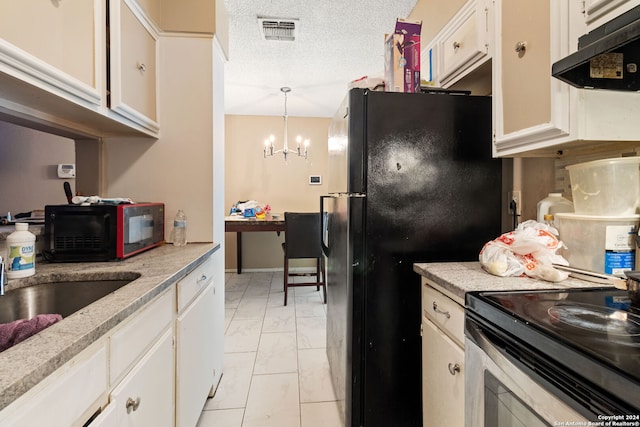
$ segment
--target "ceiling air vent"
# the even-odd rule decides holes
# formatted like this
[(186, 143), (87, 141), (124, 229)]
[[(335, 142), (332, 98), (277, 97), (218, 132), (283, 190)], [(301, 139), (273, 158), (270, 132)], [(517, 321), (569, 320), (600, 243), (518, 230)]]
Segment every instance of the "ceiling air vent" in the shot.
[(298, 19), (284, 19), (262, 18), (257, 18), (260, 26), (260, 32), (262, 39), (266, 40), (281, 41), (294, 41), (297, 35)]

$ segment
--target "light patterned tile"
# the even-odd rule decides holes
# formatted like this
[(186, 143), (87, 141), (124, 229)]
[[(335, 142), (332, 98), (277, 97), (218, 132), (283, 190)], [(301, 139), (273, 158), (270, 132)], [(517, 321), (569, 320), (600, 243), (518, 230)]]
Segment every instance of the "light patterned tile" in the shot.
[(244, 408), (238, 409), (208, 410), (202, 412), (196, 427), (242, 427), (242, 422), (244, 414)]
[(282, 292), (284, 288), (284, 280), (283, 273), (279, 271), (279, 274), (274, 274), (273, 278), (272, 278), (270, 286), (271, 292), (278, 292), (278, 291)]
[(322, 348), (326, 348), (326, 318), (324, 315), (319, 317), (298, 317), (296, 321), (297, 343), (299, 349)]
[(197, 427), (268, 427), (272, 426), (285, 427), (342, 427), (329, 374), (325, 351), (326, 341), (326, 305), (322, 303), (321, 294), (312, 287), (290, 288), (288, 306), (283, 305), (284, 296), (282, 271), (261, 273), (255, 272), (241, 274), (225, 273), (226, 287), (225, 320), (225, 357), (222, 379), (215, 396), (207, 401)]
[(281, 305), (275, 306), (267, 306), (263, 324), (262, 333), (280, 332), (295, 332), (296, 328), (295, 305), (290, 304), (286, 306)]
[(308, 295), (310, 296), (295, 297), (296, 313), (296, 317), (314, 317), (325, 316), (326, 314), (322, 301), (318, 295)]
[(226, 290), (225, 293), (225, 307), (228, 308), (237, 308), (245, 292), (246, 291), (230, 291)]
[(225, 335), (227, 332), (230, 324), (232, 320), (236, 310), (235, 308), (225, 308)]
[(254, 375), (293, 372), (297, 372), (297, 358), (296, 335), (293, 331), (283, 333), (263, 333), (261, 337), (254, 369)]
[(341, 419), (339, 412), (339, 407), (336, 401), (332, 402), (306, 403), (301, 403), (301, 427), (344, 427), (344, 424)]
[(237, 319), (234, 315), (234, 318), (227, 329), (227, 333), (225, 335), (224, 348), (225, 352), (231, 353), (253, 351), (257, 351), (258, 344), (260, 336), (262, 324), (262, 319)]
[(244, 291), (248, 286), (250, 282), (251, 278), (250, 274), (233, 274), (225, 281), (225, 291)]
[(267, 303), (267, 297), (258, 297), (244, 296), (238, 305), (237, 310), (235, 315), (235, 319), (264, 319), (265, 311)]
[(300, 399), (301, 403), (332, 401), (336, 400), (330, 376), (329, 365), (325, 349), (308, 349), (298, 351), (300, 391)]
[[(274, 291), (272, 290), (269, 296), (268, 300), (267, 307), (277, 307), (281, 306), (284, 307), (284, 290)], [(287, 307), (295, 307), (295, 303), (293, 295), (289, 295)]]
[(256, 283), (258, 284), (251, 283), (247, 288), (245, 292), (245, 297), (268, 297), (270, 292), (270, 281), (265, 283)]
[(258, 375), (253, 377), (250, 389), (243, 423), (243, 427), (300, 427), (300, 404), (298, 390), (298, 375), (294, 373)]
[(223, 368), (223, 374), (219, 385), (213, 398), (208, 400), (205, 405), (205, 410), (223, 409), (240, 408), (244, 408), (246, 404), (254, 365), (256, 356), (256, 352), (247, 352), (245, 353), (227, 353), (224, 355)]

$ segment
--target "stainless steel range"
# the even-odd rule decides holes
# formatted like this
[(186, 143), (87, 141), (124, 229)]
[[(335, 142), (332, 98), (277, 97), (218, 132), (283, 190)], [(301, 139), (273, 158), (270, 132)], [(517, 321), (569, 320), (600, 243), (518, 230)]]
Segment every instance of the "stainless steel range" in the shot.
[(465, 392), (474, 398), (467, 399), (466, 418), (468, 426), (601, 425), (619, 425), (640, 426), (640, 311), (631, 305), (627, 292), (611, 288), (591, 288), (555, 291), (481, 292), (467, 294), (465, 330), (467, 341), (465, 349), (467, 379)]

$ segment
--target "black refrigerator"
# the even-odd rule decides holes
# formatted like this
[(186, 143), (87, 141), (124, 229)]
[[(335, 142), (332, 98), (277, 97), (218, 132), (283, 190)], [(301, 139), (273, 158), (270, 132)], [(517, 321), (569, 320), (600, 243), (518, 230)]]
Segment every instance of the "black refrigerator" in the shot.
[(413, 263), (437, 261), (476, 261), (483, 244), (501, 234), (502, 161), (491, 157), (491, 98), (449, 93), (394, 93), (351, 89), (331, 122), (329, 134), (328, 194), (320, 199), (323, 222), (323, 247), (327, 260), (327, 351), (333, 384), (346, 427), (422, 426), (421, 369), (421, 277), (413, 271)]

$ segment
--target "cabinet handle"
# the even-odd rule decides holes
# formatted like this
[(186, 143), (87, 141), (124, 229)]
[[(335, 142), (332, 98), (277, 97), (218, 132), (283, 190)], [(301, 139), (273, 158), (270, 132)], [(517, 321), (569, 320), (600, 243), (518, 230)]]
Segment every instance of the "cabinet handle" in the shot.
[(453, 49), (455, 50), (461, 47), (461, 43), (460, 43), (456, 41), (454, 41), (453, 44)]
[(139, 397), (134, 400), (132, 398), (128, 398), (125, 405), (126, 407), (127, 413), (129, 413), (132, 411), (136, 411), (138, 408), (140, 404), (140, 399)]
[(515, 50), (517, 53), (524, 54), (526, 51), (527, 46), (527, 42), (525, 41), (518, 41), (515, 46)]
[(197, 278), (197, 284), (199, 284), (206, 281), (207, 280), (207, 276), (203, 274), (198, 280)]
[(139, 63), (138, 62), (137, 67), (141, 72), (145, 72), (146, 70), (146, 65), (143, 63)]
[(454, 364), (450, 363), (448, 365), (448, 369), (451, 375), (456, 375), (456, 373), (459, 373), (461, 369), (460, 370), (460, 365), (457, 363)]
[(434, 301), (432, 306), (435, 313), (443, 314), (448, 320), (450, 317), (450, 313), (447, 311), (443, 311), (439, 309), (436, 302)]

